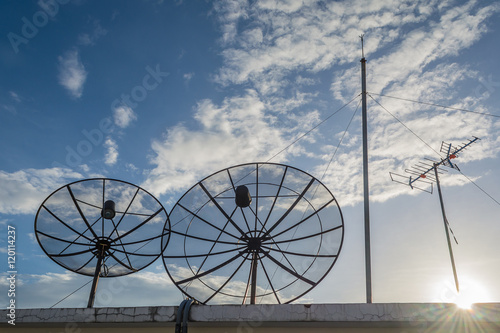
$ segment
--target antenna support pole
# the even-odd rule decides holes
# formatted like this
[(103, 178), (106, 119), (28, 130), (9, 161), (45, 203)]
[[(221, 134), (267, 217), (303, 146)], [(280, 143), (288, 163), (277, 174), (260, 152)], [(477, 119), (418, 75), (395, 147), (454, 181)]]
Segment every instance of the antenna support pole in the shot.
[(251, 276), (252, 274), (251, 283), (251, 291), (250, 304), (256, 304), (256, 297), (257, 277), (257, 266), (258, 264), (257, 253), (256, 251), (253, 255), (252, 260), (252, 268), (251, 266), (252, 271)]
[[(366, 80), (366, 60), (363, 55), (361, 62), (362, 90), (362, 128), (363, 150), (363, 172), (364, 194), (364, 220), (365, 242), (365, 262), (366, 284), (366, 299), (367, 303), (372, 303), (371, 268), (370, 229), (369, 206), (369, 192), (368, 169), (368, 152), (367, 123)], [(360, 36), (362, 42), (363, 44), (363, 36)]]
[(439, 165), (439, 163), (434, 163), (434, 169), (436, 182), (440, 201), (441, 208), (446, 235), (449, 252), (456, 286), (457, 292), (459, 292), (459, 283), (453, 254), (448, 227), (448, 223), (445, 211), (443, 200), (442, 193), (438, 176), (438, 172), (437, 169)]
[(89, 297), (87, 308), (92, 308), (93, 306), (99, 278), (99, 276), (102, 264), (102, 257), (98, 255), (98, 261), (96, 267), (93, 281), (90, 294)]
[(100, 273), (102, 267), (102, 263), (103, 259), (105, 256), (106, 244), (98, 243), (98, 251), (96, 255), (98, 259), (96, 266), (95, 272), (91, 289), (88, 302), (87, 308), (92, 308), (94, 303), (95, 297), (96, 292), (99, 279)]

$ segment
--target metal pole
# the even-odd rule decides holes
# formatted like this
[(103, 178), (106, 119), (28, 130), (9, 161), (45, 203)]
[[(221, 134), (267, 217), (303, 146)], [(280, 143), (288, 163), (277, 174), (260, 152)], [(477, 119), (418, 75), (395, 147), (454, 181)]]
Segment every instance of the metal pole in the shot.
[(99, 278), (101, 268), (102, 264), (102, 256), (98, 254), (98, 261), (96, 267), (93, 281), (90, 294), (89, 297), (88, 304), (87, 308), (92, 308), (94, 303), (95, 295)]
[(98, 250), (97, 255), (96, 253), (98, 259), (94, 275), (94, 277), (89, 297), (88, 304), (87, 308), (92, 308), (93, 306), (99, 278), (103, 260), (105, 256), (106, 250), (106, 244), (99, 242), (97, 245)]
[(367, 118), (366, 87), (366, 60), (363, 56), (361, 60), (362, 88), (362, 129), (363, 151), (363, 172), (364, 194), (364, 220), (365, 242), (365, 262), (366, 284), (366, 303), (372, 303), (371, 269), (370, 230), (369, 203), (369, 192), (368, 169), (368, 155)]
[(457, 292), (459, 292), (459, 285), (457, 273), (454, 258), (453, 252), (448, 229), (448, 222), (446, 217), (444, 205), (442, 195), (440, 184), (438, 176), (438, 172), (437, 170), (438, 164), (434, 162), (434, 167), (436, 182), (438, 190), (443, 219), (447, 240), (450, 257), (451, 262), (455, 281)]
[(253, 255), (252, 262), (252, 270), (251, 289), (251, 293), (250, 304), (256, 304), (256, 297), (257, 277), (257, 266), (258, 264), (257, 253), (256, 251)]

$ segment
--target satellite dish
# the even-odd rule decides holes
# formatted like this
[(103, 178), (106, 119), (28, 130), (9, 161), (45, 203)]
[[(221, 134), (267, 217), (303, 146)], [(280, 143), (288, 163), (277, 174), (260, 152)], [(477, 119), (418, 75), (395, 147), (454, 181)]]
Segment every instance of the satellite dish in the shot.
[(164, 266), (175, 285), (185, 294), (203, 304), (216, 303), (256, 304), (261, 303), (288, 303), (300, 298), (317, 285), (328, 273), (336, 262), (343, 243), (344, 227), (342, 213), (334, 196), (319, 180), (300, 170), (286, 165), (270, 163), (250, 163), (236, 166), (221, 170), (202, 180), (185, 193), (169, 214), (170, 225), (166, 222), (162, 242)]
[[(160, 243), (167, 244), (169, 239), (168, 216), (164, 208), (158, 200), (142, 188), (124, 181), (104, 178), (98, 178), (78, 181), (63, 186), (48, 196), (38, 210), (35, 221), (35, 232), (38, 242), (45, 253), (54, 261), (61, 266), (76, 273), (94, 277), (93, 284), (89, 298), (88, 307), (92, 307), (99, 277), (116, 277), (139, 271), (154, 262), (161, 254)], [(161, 234), (162, 226), (166, 232)]]

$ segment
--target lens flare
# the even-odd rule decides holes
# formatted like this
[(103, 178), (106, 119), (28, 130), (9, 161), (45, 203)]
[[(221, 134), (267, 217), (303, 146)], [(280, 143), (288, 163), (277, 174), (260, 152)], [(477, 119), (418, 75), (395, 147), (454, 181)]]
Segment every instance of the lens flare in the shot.
[(459, 293), (455, 302), (455, 303), (459, 308), (467, 310), (471, 309), (473, 304), (476, 302), (474, 295), (473, 295), (466, 293)]
[(467, 310), (471, 309), (474, 303), (487, 302), (488, 300), (488, 295), (485, 289), (478, 283), (468, 278), (460, 278), (460, 291), (458, 292), (456, 291), (454, 283), (450, 281), (444, 281), (444, 287), (440, 294), (439, 301), (445, 303), (455, 303), (459, 308)]

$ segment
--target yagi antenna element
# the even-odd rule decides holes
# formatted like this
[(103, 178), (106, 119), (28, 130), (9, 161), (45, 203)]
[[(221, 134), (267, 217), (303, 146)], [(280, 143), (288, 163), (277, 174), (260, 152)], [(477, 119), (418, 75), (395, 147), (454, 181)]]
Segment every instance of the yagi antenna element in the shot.
[[(438, 167), (445, 166), (461, 171), (460, 170), (453, 160), (458, 157), (458, 155), (475, 142), (480, 139), (474, 136), (473, 139), (466, 143), (464, 143), (458, 146), (454, 146), (451, 144), (443, 141), (441, 145), (441, 152), (447, 155), (439, 161), (427, 160), (430, 162), (419, 162), (410, 169), (405, 170), (410, 176), (404, 176), (390, 172), (391, 180), (409, 186), (413, 189), (415, 188), (429, 193), (433, 192), (432, 184), (437, 181), (435, 174), (435, 169), (438, 169), (438, 173), (448, 172)], [(430, 185), (429, 188), (421, 188), (422, 184)]]
[[(439, 174), (447, 171), (439, 168), (442, 166), (446, 166), (455, 169), (460, 170), (453, 160), (459, 156), (457, 155), (475, 142), (479, 140), (476, 136), (468, 142), (455, 147), (451, 143), (442, 142), (441, 149), (441, 153), (447, 155), (439, 161), (428, 160), (431, 162), (420, 162), (410, 169), (404, 170), (411, 175), (407, 177), (392, 173), (390, 173), (391, 179), (396, 182), (410, 186), (412, 189), (416, 188), (432, 194), (432, 185), (435, 181), (437, 185), (444, 225), (448, 246), (457, 292), (459, 291), (459, 283), (451, 244), (450, 237), (450, 232), (451, 232), (456, 243), (458, 243), (448, 222), (445, 211), (441, 189), (439, 179)], [(420, 187), (423, 184), (430, 185), (430, 190)], [(406, 179), (406, 181), (400, 180), (402, 179)]]

